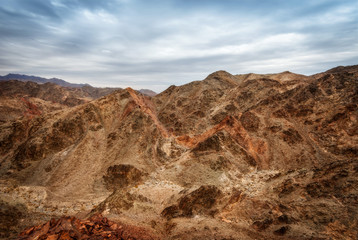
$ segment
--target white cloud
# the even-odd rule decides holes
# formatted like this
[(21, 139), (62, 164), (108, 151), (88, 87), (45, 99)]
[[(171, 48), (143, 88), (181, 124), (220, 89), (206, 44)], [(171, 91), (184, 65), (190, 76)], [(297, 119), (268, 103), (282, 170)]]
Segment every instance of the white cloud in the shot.
[(3, 0), (0, 4), (0, 74), (11, 72), (25, 73), (47, 77), (60, 77), (72, 82), (86, 82), (98, 86), (120, 86), (131, 85), (137, 88), (151, 88), (158, 91), (172, 84), (176, 85), (203, 78), (212, 72), (221, 69), (227, 70), (233, 73), (258, 72), (276, 72), (288, 70), (309, 74), (342, 64), (357, 64), (358, 59), (357, 30), (358, 19), (357, 15), (358, 5), (356, 1), (289, 1), (274, 6), (258, 1), (248, 1), (244, 4), (238, 1), (229, 1), (227, 5), (211, 1), (199, 6), (193, 1), (129, 1), (125, 0), (91, 1), (77, 1)]

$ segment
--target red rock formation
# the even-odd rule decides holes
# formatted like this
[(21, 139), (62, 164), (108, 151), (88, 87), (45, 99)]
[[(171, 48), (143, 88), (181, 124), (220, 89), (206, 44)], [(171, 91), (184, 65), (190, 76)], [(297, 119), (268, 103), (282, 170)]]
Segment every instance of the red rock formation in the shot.
[(37, 115), (37, 116), (41, 115), (41, 112), (36, 105), (32, 103), (23, 97), (19, 98), (24, 102), (27, 108), (27, 110), (24, 114), (24, 115), (29, 117), (30, 119)]
[(111, 239), (116, 240), (120, 239), (127, 240), (141, 239), (142, 240), (156, 240), (161, 239), (157, 236), (156, 236), (147, 229), (131, 226), (109, 220), (101, 215), (95, 215), (87, 220), (81, 220), (74, 217), (63, 217), (59, 219), (52, 219), (44, 224), (43, 224), (29, 228), (20, 233), (18, 240), (32, 240), (36, 239), (59, 240), (84, 239)]

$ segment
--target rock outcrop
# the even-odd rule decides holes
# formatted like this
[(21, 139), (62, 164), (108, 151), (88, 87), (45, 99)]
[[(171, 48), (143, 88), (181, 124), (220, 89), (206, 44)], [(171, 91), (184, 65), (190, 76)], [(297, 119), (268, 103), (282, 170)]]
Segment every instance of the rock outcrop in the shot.
[(71, 239), (109, 239), (118, 240), (116, 239), (130, 240), (135, 239), (152, 240), (161, 239), (157, 236), (154, 236), (149, 230), (133, 226), (128, 226), (122, 223), (116, 223), (100, 215), (96, 215), (86, 220), (80, 220), (74, 217), (63, 217), (59, 219), (52, 219), (46, 223), (38, 226), (32, 227), (23, 231), (20, 235), (19, 239), (23, 240), (32, 239)]

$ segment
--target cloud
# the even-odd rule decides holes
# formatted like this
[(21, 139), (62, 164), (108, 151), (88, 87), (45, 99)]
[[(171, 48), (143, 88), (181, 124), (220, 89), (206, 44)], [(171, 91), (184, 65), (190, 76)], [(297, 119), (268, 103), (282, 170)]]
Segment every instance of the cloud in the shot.
[(137, 0), (110, 0), (106, 1), (88, 0), (84, 1), (76, 0), (1, 0), (0, 5), (0, 74), (14, 72), (51, 77), (59, 77), (71, 82), (85, 82), (98, 86), (132, 86), (138, 88), (150, 88), (159, 92), (172, 84), (179, 85), (194, 80), (202, 79), (211, 72), (221, 69), (234, 73), (294, 71), (306, 74), (312, 74), (339, 65), (357, 64), (358, 56), (358, 45), (355, 41), (358, 37), (358, 3), (354, 1), (307, 1), (291, 1), (275, 0), (271, 1), (245, 0), (240, 1), (228, 0), (219, 1), (207, 0), (188, 1), (178, 0), (155, 0), (151, 1)]

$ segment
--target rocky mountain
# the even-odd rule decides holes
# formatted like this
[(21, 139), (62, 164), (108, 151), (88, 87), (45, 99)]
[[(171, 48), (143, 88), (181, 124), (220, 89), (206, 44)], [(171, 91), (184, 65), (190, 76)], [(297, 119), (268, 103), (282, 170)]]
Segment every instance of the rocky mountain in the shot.
[[(57, 239), (65, 236), (92, 239), (122, 233), (120, 229), (127, 229), (126, 238), (147, 239), (357, 239), (358, 186), (358, 66), (336, 68), (310, 77), (292, 73), (232, 75), (224, 71), (213, 72), (206, 79), (181, 86), (172, 86), (152, 98), (129, 88), (117, 91), (91, 102), (0, 124), (0, 213), (2, 236), (7, 238), (33, 225), (21, 234), (20, 239), (43, 238)], [(47, 221), (63, 215), (77, 216)], [(92, 216), (95, 220), (79, 220)]]
[[(83, 92), (90, 96), (90, 97), (95, 99), (109, 94), (114, 91), (122, 89), (120, 88), (100, 88), (92, 87), (91, 85), (87, 84), (78, 84), (70, 83), (64, 80), (56, 78), (45, 78), (36, 76), (32, 76), (20, 74), (13, 74), (11, 73), (4, 76), (0, 76), (0, 84), (2, 80), (3, 81), (7, 81), (14, 80), (25, 82), (33, 82), (39, 84), (52, 83), (63, 87), (72, 88), (81, 88)], [(157, 93), (149, 89), (141, 89), (138, 91), (145, 95), (150, 96), (155, 96)]]
[[(14, 74), (9, 74), (3, 77), (0, 76), (0, 122), (4, 122), (10, 120), (14, 120), (25, 115), (31, 115), (41, 113), (46, 113), (67, 107), (71, 107), (82, 104), (87, 103), (92, 100), (99, 98), (121, 89), (122, 88), (99, 88), (93, 87), (87, 84), (73, 84), (63, 81), (51, 81), (54, 79), (47, 79), (38, 77)], [(155, 92), (148, 89), (142, 89), (138, 91), (147, 96), (156, 96)]]
[(76, 84), (67, 82), (64, 80), (56, 78), (45, 78), (36, 76), (32, 76), (20, 74), (16, 74), (10, 73), (4, 76), (0, 76), (0, 81), (16, 80), (21, 81), (27, 82), (28, 81), (34, 82), (40, 84), (48, 83), (52, 83), (56, 84), (60, 86), (67, 87), (80, 88), (86, 86), (90, 86), (87, 84)]
[(109, 94), (120, 89), (118, 88), (97, 88), (87, 85), (81, 88), (63, 87), (56, 84), (47, 82), (48, 83), (40, 84), (29, 81), (26, 82), (14, 80), (8, 81), (0, 81), (0, 122), (4, 122), (10, 120), (14, 120), (25, 116), (30, 117), (47, 113), (69, 107), (80, 105)]
[(139, 92), (147, 96), (154, 97), (156, 94), (157, 96), (157, 93), (149, 89), (140, 89)]

